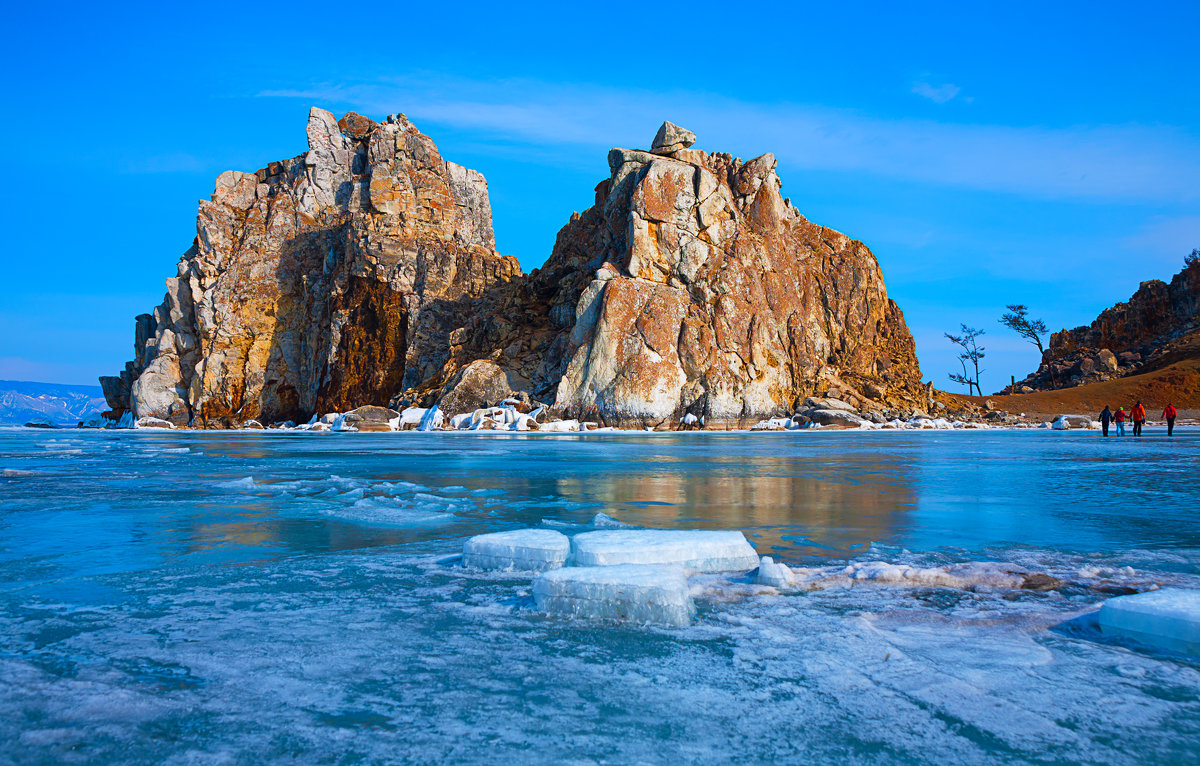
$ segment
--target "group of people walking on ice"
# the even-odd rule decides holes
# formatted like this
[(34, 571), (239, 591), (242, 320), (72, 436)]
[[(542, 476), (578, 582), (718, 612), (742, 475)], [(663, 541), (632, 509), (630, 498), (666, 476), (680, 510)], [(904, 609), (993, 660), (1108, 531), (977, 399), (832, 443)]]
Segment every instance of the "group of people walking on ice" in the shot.
[[(1115, 414), (1107, 405), (1099, 415), (1103, 436), (1108, 437), (1110, 423), (1115, 423), (1117, 436), (1125, 436), (1125, 423), (1130, 420), (1133, 425), (1133, 436), (1141, 436), (1143, 426), (1146, 420), (1146, 412), (1140, 400), (1137, 402), (1133, 409), (1128, 413), (1120, 406)], [(1177, 413), (1176, 409), (1168, 403), (1162, 414), (1167, 426), (1167, 435), (1172, 436)]]

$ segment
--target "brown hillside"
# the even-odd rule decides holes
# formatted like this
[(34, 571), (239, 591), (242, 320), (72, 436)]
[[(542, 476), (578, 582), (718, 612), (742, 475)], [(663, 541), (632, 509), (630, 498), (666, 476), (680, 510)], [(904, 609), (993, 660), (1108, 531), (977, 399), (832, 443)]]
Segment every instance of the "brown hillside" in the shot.
[(1200, 359), (1192, 358), (1183, 360), (1151, 372), (1070, 388), (1026, 394), (995, 395), (986, 397), (970, 397), (951, 394), (948, 398), (958, 402), (980, 404), (986, 400), (990, 401), (992, 409), (1025, 414), (1029, 417), (1049, 419), (1060, 414), (1082, 414), (1095, 416), (1107, 404), (1115, 410), (1119, 405), (1129, 409), (1138, 400), (1142, 401), (1151, 420), (1157, 419), (1167, 403), (1174, 404), (1182, 418), (1200, 418)]

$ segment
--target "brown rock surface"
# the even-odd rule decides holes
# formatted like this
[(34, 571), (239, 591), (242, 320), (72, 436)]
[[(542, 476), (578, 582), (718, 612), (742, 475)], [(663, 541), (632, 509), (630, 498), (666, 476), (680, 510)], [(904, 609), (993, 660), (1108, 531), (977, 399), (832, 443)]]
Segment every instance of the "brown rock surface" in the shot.
[[(597, 185), (595, 204), (563, 226), (546, 265), (523, 278), (515, 260), (495, 252), (486, 182), (480, 174), (442, 159), (435, 144), (399, 114), (379, 124), (350, 113), (340, 121), (314, 108), (308, 124), (309, 153), (250, 174), (230, 172), (219, 177), (212, 200), (201, 203), (195, 244), (182, 258), (163, 305), (138, 320), (134, 359), (120, 376), (101, 381), (113, 409), (221, 428), (251, 418), (272, 422), (390, 401), (429, 404), (440, 397), (447, 414), (488, 401), (504, 387), (553, 404), (560, 414), (597, 414), (608, 424), (656, 425), (691, 412), (713, 425), (747, 425), (767, 416), (790, 413), (809, 395), (832, 395), (865, 407), (910, 409), (926, 402), (913, 342), (898, 307), (888, 298), (878, 262), (864, 244), (807, 220), (781, 194), (774, 155), (742, 160), (683, 146), (669, 156), (618, 148), (609, 153), (610, 176)], [(695, 140), (689, 132), (671, 125), (675, 142)]]
[(1200, 262), (1193, 262), (1175, 275), (1170, 283), (1154, 280), (1144, 281), (1130, 299), (1105, 310), (1089, 325), (1053, 333), (1038, 370), (1016, 384), (1016, 389), (1051, 390), (1099, 382), (1154, 371), (1184, 360), (1200, 358)]
[(585, 417), (594, 409), (608, 424), (657, 425), (689, 413), (704, 415), (709, 425), (746, 425), (773, 414), (791, 414), (798, 399), (836, 389), (864, 403), (903, 408), (925, 400), (913, 343), (899, 308), (888, 298), (876, 258), (862, 243), (810, 222), (781, 197), (772, 154), (745, 163), (728, 155), (688, 150), (688, 160), (616, 148), (609, 153), (610, 176), (596, 187), (596, 204), (564, 226), (547, 263), (504, 297), (503, 305), (471, 328), (469, 347), (480, 356), (503, 361), (528, 375), (534, 396), (550, 402), (564, 415)]
[(150, 316), (139, 317), (134, 360), (122, 376), (103, 381), (112, 408), (208, 427), (228, 427), (247, 419), (303, 421), (314, 412), (338, 411), (364, 404), (384, 404), (401, 387), (425, 383), (447, 360), (447, 334), (456, 317), (470, 313), (488, 287), (520, 275), (518, 262), (495, 251), (486, 183), (480, 174), (443, 160), (433, 143), (400, 114), (374, 126), (353, 113), (343, 118), (346, 134), (329, 112), (313, 108), (308, 125), (309, 152), (252, 173), (226, 172), (219, 177), (211, 200), (200, 202), (196, 241), (180, 260), (164, 301)]

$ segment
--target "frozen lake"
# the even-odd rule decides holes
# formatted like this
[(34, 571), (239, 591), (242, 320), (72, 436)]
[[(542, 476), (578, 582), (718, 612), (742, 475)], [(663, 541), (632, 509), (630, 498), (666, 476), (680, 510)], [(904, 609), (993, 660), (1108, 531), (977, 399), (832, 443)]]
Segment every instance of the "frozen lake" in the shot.
[[(1095, 611), (1108, 595), (1155, 584), (1200, 590), (1200, 433), (1104, 440), (1095, 432), (997, 432), (524, 435), (208, 433), (0, 430), (0, 763), (376, 763), (380, 762), (655, 763), (1194, 763), (1200, 748), (1200, 661), (1107, 640), (1095, 627)], [(758, 552), (797, 567), (833, 567), (879, 561), (925, 567), (985, 561), (1019, 565), (1067, 583), (1049, 592), (863, 584), (781, 595), (737, 577), (710, 575), (692, 580), (698, 614), (690, 628), (666, 629), (567, 621), (534, 612), (530, 574), (469, 571), (448, 560), (470, 535), (534, 526), (581, 532), (598, 512), (645, 528), (742, 530)]]

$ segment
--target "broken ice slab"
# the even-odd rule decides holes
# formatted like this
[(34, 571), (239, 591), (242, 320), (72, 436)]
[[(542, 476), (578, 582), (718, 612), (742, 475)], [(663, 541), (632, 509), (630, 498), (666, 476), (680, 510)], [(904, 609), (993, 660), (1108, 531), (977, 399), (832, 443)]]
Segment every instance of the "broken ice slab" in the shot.
[(535, 578), (532, 588), (536, 607), (539, 611), (560, 616), (673, 626), (688, 626), (695, 611), (684, 570), (679, 566), (631, 565), (595, 567), (568, 567), (542, 573)]
[(757, 584), (783, 589), (792, 585), (794, 576), (790, 568), (780, 562), (775, 562), (771, 557), (763, 556), (759, 564), (759, 569), (755, 580)]
[(1099, 613), (1099, 622), (1103, 633), (1131, 639), (1151, 647), (1200, 657), (1200, 590), (1167, 588), (1159, 590), (1109, 599), (1103, 604)]
[(660, 530), (605, 530), (583, 533), (575, 536), (572, 541), (573, 562), (578, 566), (609, 566), (625, 564), (669, 564), (700, 572), (717, 572), (751, 570), (758, 566), (759, 560), (756, 552), (740, 531)]
[(480, 535), (467, 539), (463, 547), (463, 565), (483, 569), (540, 571), (562, 567), (570, 554), (570, 539), (560, 532), (544, 529), (521, 529)]

